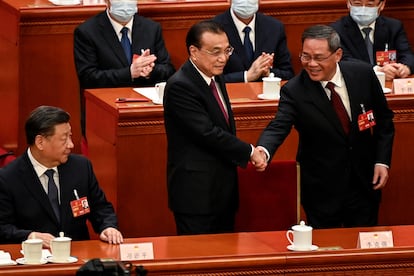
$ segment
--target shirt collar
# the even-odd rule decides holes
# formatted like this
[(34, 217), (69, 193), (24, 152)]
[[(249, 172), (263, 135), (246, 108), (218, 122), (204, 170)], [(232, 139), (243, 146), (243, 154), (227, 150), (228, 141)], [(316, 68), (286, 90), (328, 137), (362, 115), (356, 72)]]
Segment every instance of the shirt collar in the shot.
[(193, 65), (203, 78), (206, 81), (207, 85), (211, 85), (210, 84), (213, 77), (214, 79), (214, 75), (212, 78), (210, 77), (209, 77), (206, 75), (201, 71), (199, 69), (196, 65), (191, 59), (190, 57), (190, 61)]
[(250, 33), (254, 34), (255, 26), (256, 12), (253, 16), (253, 18), (249, 24), (247, 25), (244, 23), (239, 19), (237, 17), (232, 9), (230, 7), (230, 13), (234, 23), (239, 33), (239, 34), (243, 34), (243, 29), (247, 26), (249, 26), (251, 29)]
[(113, 27), (117, 35), (120, 33), (122, 28), (125, 27), (127, 27), (132, 33), (132, 24), (133, 26), (134, 15), (131, 19), (131, 20), (126, 23), (125, 26), (114, 20), (113, 20), (109, 14), (109, 9), (106, 9), (106, 12), (111, 24)]
[(336, 87), (342, 87), (343, 85), (343, 78), (338, 62), (336, 66), (336, 71), (334, 75), (331, 80), (327, 81), (322, 81), (320, 82), (323, 87), (325, 88), (327, 83), (330, 82), (334, 83)]
[(33, 156), (31, 152), (30, 147), (27, 149), (27, 153), (30, 161), (31, 162), (34, 169), (38, 177), (39, 177), (45, 173), (48, 169), (53, 169), (55, 172), (56, 173), (57, 171), (57, 167), (49, 168), (46, 167), (36, 160)]

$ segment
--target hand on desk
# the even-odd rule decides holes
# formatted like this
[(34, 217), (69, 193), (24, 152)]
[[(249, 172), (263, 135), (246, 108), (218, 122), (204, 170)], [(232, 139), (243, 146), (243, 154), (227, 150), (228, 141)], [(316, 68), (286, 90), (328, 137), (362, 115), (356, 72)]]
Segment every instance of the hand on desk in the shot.
[(387, 64), (379, 68), (378, 70), (384, 72), (386, 76), (386, 81), (391, 81), (396, 78), (405, 78), (409, 77), (410, 74), (411, 76), (411, 72), (408, 66), (404, 64), (398, 63), (390, 63), (392, 64)]
[(264, 171), (267, 166), (267, 157), (265, 153), (262, 148), (258, 147), (257, 146), (254, 150), (250, 160), (251, 162), (255, 167), (257, 171)]
[(155, 65), (155, 61), (157, 58), (154, 54), (150, 54), (150, 51), (151, 50), (147, 49), (142, 51), (141, 55), (134, 55), (133, 61), (130, 67), (131, 76), (134, 80), (134, 78), (143, 77), (148, 78), (152, 71)]
[(103, 241), (105, 241), (111, 244), (119, 244), (123, 243), (123, 237), (121, 233), (116, 229), (112, 227), (108, 227), (102, 231), (100, 235), (100, 239)]
[(50, 248), (51, 239), (52, 241), (55, 237), (49, 233), (33, 232), (31, 232), (28, 237), (28, 239), (34, 239), (32, 238), (41, 239), (43, 242), (43, 248)]

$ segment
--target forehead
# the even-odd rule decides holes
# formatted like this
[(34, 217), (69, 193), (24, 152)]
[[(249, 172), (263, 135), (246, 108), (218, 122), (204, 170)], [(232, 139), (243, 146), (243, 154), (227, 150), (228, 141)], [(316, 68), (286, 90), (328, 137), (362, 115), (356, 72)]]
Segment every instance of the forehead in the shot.
[(381, 1), (379, 0), (351, 0), (349, 1), (353, 4), (368, 5), (378, 4)]
[(302, 51), (305, 52), (321, 52), (321, 53), (329, 51), (329, 47), (328, 42), (326, 39), (322, 39), (306, 38), (303, 43), (303, 47)]
[(65, 135), (70, 134), (71, 130), (71, 127), (69, 123), (61, 123), (63, 124), (59, 124), (55, 125), (55, 130), (54, 134), (57, 135)]
[(201, 35), (200, 44), (203, 46), (214, 48), (224, 48), (228, 47), (229, 44), (227, 36), (224, 32), (220, 33), (205, 32)]

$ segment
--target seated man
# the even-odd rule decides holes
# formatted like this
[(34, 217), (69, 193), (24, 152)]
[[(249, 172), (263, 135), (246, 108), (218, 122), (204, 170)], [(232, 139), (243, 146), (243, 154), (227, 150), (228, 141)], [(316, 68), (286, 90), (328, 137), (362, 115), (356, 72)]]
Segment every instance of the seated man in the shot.
[[(116, 245), (124, 241), (122, 235), (117, 229), (117, 218), (112, 205), (106, 198), (98, 183), (89, 160), (79, 155), (70, 154), (73, 147), (71, 128), (69, 123), (70, 115), (62, 109), (49, 106), (40, 106), (31, 113), (25, 125), (26, 137), (28, 145), (26, 152), (4, 168), (0, 169), (0, 243), (20, 243), (24, 240), (34, 237), (42, 239), (44, 247), (50, 247), (50, 241), (62, 231), (65, 235), (75, 240), (85, 240), (90, 238), (86, 221), (90, 221), (95, 231), (100, 234), (100, 239)], [(71, 205), (81, 206), (81, 201), (88, 201), (88, 208), (79, 213)]]
[(164, 43), (160, 24), (137, 14), (137, 1), (125, 0), (106, 0), (107, 7), (106, 11), (102, 12), (86, 21), (77, 27), (74, 32), (74, 55), (76, 68), (81, 90), (82, 110), (82, 126), (83, 134), (85, 133), (83, 91), (86, 88), (131, 87), (153, 86), (156, 82), (166, 81), (175, 71)]
[(221, 24), (225, 31), (229, 40), (230, 44), (234, 49), (233, 53), (230, 57), (224, 69), (224, 77), (226, 82), (242, 82), (261, 81), (263, 77), (267, 77), (271, 72), (275, 76), (286, 80), (292, 78), (294, 74), (289, 51), (287, 47), (285, 30), (282, 22), (271, 17), (258, 12), (259, 0), (232, 0), (230, 9), (223, 13), (216, 16), (213, 20)]
[[(403, 78), (407, 77), (414, 72), (414, 55), (410, 46), (401, 21), (380, 15), (381, 11), (384, 9), (386, 0), (346, 0), (350, 14), (333, 23), (332, 26), (340, 36), (344, 60), (359, 60), (373, 64), (375, 70), (385, 72), (387, 81), (396, 78)], [(376, 58), (377, 51), (396, 50), (396, 61), (393, 53), (390, 51), (389, 59), (396, 63), (388, 63), (384, 64)]]

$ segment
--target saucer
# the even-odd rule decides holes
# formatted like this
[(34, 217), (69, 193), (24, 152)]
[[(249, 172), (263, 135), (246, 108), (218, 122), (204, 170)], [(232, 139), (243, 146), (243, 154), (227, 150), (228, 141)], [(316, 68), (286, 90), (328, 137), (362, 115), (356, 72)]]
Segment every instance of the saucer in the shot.
[(295, 249), (293, 245), (288, 245), (287, 248), (288, 250), (295, 251), (314, 251), (318, 249), (319, 247), (315, 245), (310, 245), (312, 246), (308, 249)]
[(53, 4), (59, 6), (64, 6), (79, 5), (81, 3), (80, 0), (48, 0)]
[(51, 256), (47, 258), (47, 261), (51, 263), (62, 263), (60, 264), (69, 263), (74, 263), (78, 261), (79, 260), (75, 257), (71, 256), (67, 259), (65, 260), (55, 260), (54, 261), (53, 256)]
[(383, 93), (389, 93), (393, 91), (389, 88), (383, 87), (382, 90), (383, 88)]
[[(25, 258), (20, 258), (16, 259), (16, 262), (19, 264), (27, 264)], [(40, 262), (41, 263), (28, 264), (31, 265), (38, 265), (45, 264), (49, 261), (46, 259), (42, 258)]]
[(277, 96), (271, 97), (265, 96), (264, 94), (260, 94), (257, 96), (259, 99), (266, 100), (277, 100), (278, 98)]
[(161, 101), (158, 100), (160, 99), (154, 99), (152, 102), (157, 105), (163, 105), (163, 102)]

